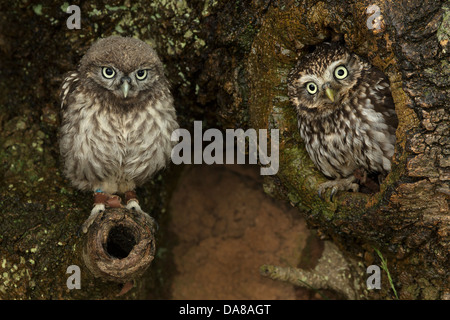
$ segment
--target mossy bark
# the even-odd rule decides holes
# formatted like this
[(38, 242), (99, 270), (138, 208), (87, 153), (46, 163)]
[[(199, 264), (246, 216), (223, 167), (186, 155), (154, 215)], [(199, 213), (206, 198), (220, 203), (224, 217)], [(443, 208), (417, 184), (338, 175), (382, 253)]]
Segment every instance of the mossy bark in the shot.
[[(300, 6), (296, 4), (269, 8), (259, 33), (255, 38), (247, 63), (252, 91), (249, 105), (251, 124), (259, 128), (273, 127), (281, 129), (280, 136), (285, 137), (280, 148), (280, 171), (275, 180), (284, 187), (282, 193), (295, 205), (302, 209), (309, 224), (337, 242), (341, 249), (355, 257), (364, 257), (363, 262), (367, 265), (381, 263), (373, 249), (378, 248), (388, 260), (393, 282), (401, 298), (426, 299), (448, 298), (450, 288), (449, 187), (448, 149), (449, 145), (449, 82), (448, 5), (438, 1), (414, 2), (377, 2), (381, 12), (382, 21), (379, 30), (366, 27), (366, 8), (373, 3), (368, 1), (348, 3), (337, 1), (303, 1)], [(297, 54), (303, 54), (303, 48), (331, 38), (335, 35), (342, 35), (348, 47), (353, 51), (367, 58), (388, 75), (400, 123), (397, 133), (397, 142), (392, 171), (383, 184), (379, 193), (373, 195), (345, 193), (332, 202), (322, 201), (317, 194), (317, 187), (323, 180), (308, 158), (296, 132), (295, 114), (286, 97), (286, 74), (293, 65)], [(366, 297), (392, 297), (391, 284), (384, 280), (382, 290), (379, 294), (368, 293)]]
[[(434, 299), (450, 297), (449, 153), (450, 29), (450, 9), (446, 1), (341, 1), (337, 0), (271, 1), (161, 1), (112, 1), (108, 6), (98, 1), (80, 4), (81, 12), (81, 30), (66, 28), (66, 3), (59, 6), (49, 1), (15, 1), (0, 4), (0, 77), (0, 172), (3, 178), (0, 190), (0, 298), (47, 298), (114, 298), (121, 288), (116, 284), (96, 279), (82, 268), (82, 290), (69, 290), (66, 285), (68, 265), (83, 265), (80, 254), (81, 240), (76, 232), (90, 211), (92, 195), (78, 192), (61, 176), (57, 144), (59, 120), (58, 88), (66, 71), (73, 70), (86, 49), (99, 37), (115, 34), (138, 37), (154, 46), (164, 62), (175, 98), (181, 126), (192, 130), (193, 120), (203, 120), (204, 127), (280, 129), (280, 169), (277, 176), (267, 179), (266, 190), (273, 195), (288, 199), (323, 236), (332, 240), (345, 254), (365, 265), (381, 263), (373, 249), (378, 248), (387, 259), (393, 282), (401, 298)], [(286, 76), (306, 47), (341, 35), (349, 48), (381, 69), (388, 75), (400, 123), (392, 171), (376, 195), (341, 193), (334, 202), (323, 201), (317, 195), (317, 186), (326, 179), (317, 171), (307, 155), (297, 132), (295, 112), (287, 99)], [(170, 261), (170, 243), (164, 227), (169, 218), (166, 209), (171, 190), (176, 182), (178, 167), (171, 166), (138, 191), (144, 209), (159, 221), (160, 229), (156, 241), (157, 254), (150, 269), (123, 298), (168, 297), (166, 267)], [(382, 19), (377, 29), (369, 29), (367, 7), (374, 4), (379, 7)], [(383, 289), (378, 292), (360, 292), (365, 298), (389, 298), (393, 296), (388, 281), (382, 281)]]

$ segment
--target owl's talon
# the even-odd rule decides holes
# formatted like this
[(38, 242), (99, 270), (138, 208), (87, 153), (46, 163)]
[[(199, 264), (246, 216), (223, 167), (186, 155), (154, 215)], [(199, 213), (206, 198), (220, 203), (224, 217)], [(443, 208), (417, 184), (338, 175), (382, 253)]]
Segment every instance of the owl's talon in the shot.
[(331, 189), (330, 198), (329, 198), (332, 203), (334, 197), (337, 193), (339, 191), (346, 191), (351, 190), (354, 192), (358, 192), (359, 188), (358, 184), (353, 182), (357, 179), (353, 176), (350, 176), (350, 177), (328, 181), (324, 183), (321, 184), (318, 189), (318, 194), (321, 199), (324, 200), (324, 193), (325, 193), (327, 189)]
[(318, 194), (318, 196), (322, 199), (320, 200), (324, 200), (324, 198), (322, 194), (323, 190), (319, 185)]
[(142, 209), (141, 209), (137, 199), (130, 199), (132, 200), (128, 200), (127, 203), (126, 208), (131, 211), (135, 211), (137, 212), (142, 211), (143, 213)]
[(97, 217), (105, 212), (105, 205), (103, 204), (95, 204), (93, 209), (92, 210), (90, 215), (87, 220), (83, 223), (81, 227), (81, 231), (86, 234), (89, 228)]
[(143, 218), (157, 230), (155, 231), (159, 230), (159, 225), (154, 218), (142, 210), (139, 204), (137, 199), (132, 199), (128, 200), (126, 208), (132, 212), (136, 213), (137, 218)]
[(331, 191), (330, 198), (331, 203), (333, 200), (334, 195), (337, 193), (338, 189), (336, 186), (334, 186)]

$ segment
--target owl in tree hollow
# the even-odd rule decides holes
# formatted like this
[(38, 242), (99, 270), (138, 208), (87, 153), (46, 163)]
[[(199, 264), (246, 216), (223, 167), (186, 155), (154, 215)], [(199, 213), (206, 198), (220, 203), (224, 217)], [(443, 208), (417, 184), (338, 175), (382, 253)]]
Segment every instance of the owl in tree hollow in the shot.
[(316, 47), (315, 51), (301, 58), (288, 76), (288, 94), (297, 111), (299, 131), (310, 157), (319, 170), (328, 177), (334, 179), (319, 185), (319, 196), (327, 189), (331, 189), (331, 198), (339, 190), (359, 190), (356, 172), (362, 172), (363, 179), (367, 178), (367, 174), (377, 174), (383, 178), (391, 169), (391, 159), (393, 155), (396, 138), (395, 133), (398, 123), (388, 79), (383, 73), (358, 56), (350, 52), (343, 46), (337, 43), (324, 43)]
[(60, 132), (60, 150), (64, 164), (64, 172), (73, 185), (79, 189), (94, 192), (94, 206), (89, 217), (83, 225), (82, 229), (85, 233), (96, 217), (108, 207), (122, 207), (121, 198), (115, 193), (124, 194), (126, 209), (138, 211), (151, 220), (150, 216), (141, 210), (134, 189), (143, 184), (156, 172), (164, 167), (169, 161), (172, 148), (171, 133), (178, 128), (175, 110), (167, 79), (164, 75), (163, 66), (156, 53), (148, 44), (138, 39), (112, 36), (100, 40), (93, 44), (81, 60), (77, 71), (69, 72), (64, 79), (61, 89), (62, 122)]

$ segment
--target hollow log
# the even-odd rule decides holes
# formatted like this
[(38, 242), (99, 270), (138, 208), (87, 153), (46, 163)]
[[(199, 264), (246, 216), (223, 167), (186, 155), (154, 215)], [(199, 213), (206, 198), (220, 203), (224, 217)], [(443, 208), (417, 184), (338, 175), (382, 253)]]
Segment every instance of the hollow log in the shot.
[(156, 248), (154, 235), (155, 231), (153, 225), (147, 223), (144, 217), (140, 217), (137, 213), (133, 213), (126, 209), (122, 208), (114, 208), (106, 210), (103, 214), (96, 218), (90, 227), (85, 237), (82, 254), (85, 264), (92, 274), (96, 277), (109, 281), (124, 283), (134, 280), (140, 277), (150, 265), (154, 257)]

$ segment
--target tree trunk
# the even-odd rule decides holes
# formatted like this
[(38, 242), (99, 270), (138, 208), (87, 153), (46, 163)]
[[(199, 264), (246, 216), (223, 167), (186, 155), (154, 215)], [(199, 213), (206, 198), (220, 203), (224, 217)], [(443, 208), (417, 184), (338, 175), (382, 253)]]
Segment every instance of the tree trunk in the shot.
[[(276, 186), (281, 185), (283, 192), (292, 203), (302, 209), (308, 222), (334, 241), (345, 253), (355, 257), (362, 257), (365, 266), (382, 263), (373, 249), (380, 250), (383, 257), (387, 259), (392, 281), (382, 280), (383, 288), (378, 294), (361, 292), (362, 297), (393, 297), (392, 285), (398, 292), (401, 299), (436, 299), (449, 297), (450, 270), (449, 169), (449, 67), (449, 7), (438, 1), (417, 2), (413, 1), (377, 2), (381, 12), (382, 21), (379, 30), (366, 28), (366, 8), (373, 3), (364, 1), (346, 5), (338, 1), (322, 2), (307, 1), (305, 5), (298, 6), (269, 8), (260, 31), (254, 40), (247, 64), (252, 93), (249, 106), (253, 127), (278, 127), (285, 138), (280, 147), (280, 171), (275, 180)], [(397, 132), (397, 142), (392, 171), (381, 186), (381, 191), (373, 195), (348, 193), (340, 195), (334, 202), (322, 201), (317, 195), (317, 186), (324, 180), (311, 163), (296, 133), (294, 110), (286, 99), (285, 73), (292, 67), (296, 52), (301, 52), (305, 45), (315, 44), (333, 36), (333, 34), (342, 34), (349, 48), (368, 59), (388, 75), (400, 123)]]
[[(81, 12), (81, 29), (67, 29), (66, 5), (57, 6), (51, 2), (17, 1), (0, 5), (0, 109), (0, 172), (3, 178), (0, 190), (0, 298), (67, 299), (114, 298), (122, 291), (121, 285), (94, 277), (84, 265), (82, 257), (83, 237), (76, 233), (89, 214), (92, 195), (75, 191), (61, 175), (57, 143), (59, 122), (58, 88), (66, 71), (73, 70), (84, 52), (97, 38), (114, 34), (137, 37), (152, 44), (164, 62), (171, 83), (181, 126), (192, 130), (194, 120), (202, 120), (204, 127), (272, 129), (280, 129), (280, 168), (277, 175), (266, 179), (266, 190), (274, 196), (287, 198), (320, 234), (334, 243), (348, 263), (350, 273), (355, 279), (352, 298), (394, 298), (394, 287), (400, 299), (450, 299), (450, 217), (449, 213), (450, 179), (449, 95), (450, 91), (450, 6), (444, 1), (341, 1), (337, 0), (271, 1), (197, 1), (126, 1), (105, 5), (99, 1), (79, 4)], [(377, 194), (341, 193), (333, 202), (319, 199), (316, 187), (326, 179), (315, 169), (307, 154), (298, 133), (295, 112), (287, 98), (286, 75), (308, 46), (342, 36), (350, 50), (366, 58), (389, 76), (399, 122), (393, 168)], [(168, 220), (167, 203), (178, 177), (179, 167), (172, 165), (138, 191), (143, 209), (156, 218), (160, 226), (156, 239), (156, 257), (149, 269), (122, 298), (168, 298), (170, 294), (165, 283), (170, 275), (170, 242), (164, 229)], [(381, 256), (386, 261), (391, 281), (383, 273), (381, 290), (365, 290), (366, 266), (382, 264)], [(69, 289), (67, 267), (77, 264), (81, 270), (81, 290)], [(380, 13), (372, 30), (366, 23)], [(370, 5), (377, 5), (379, 11), (366, 11)]]

